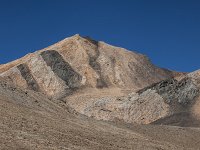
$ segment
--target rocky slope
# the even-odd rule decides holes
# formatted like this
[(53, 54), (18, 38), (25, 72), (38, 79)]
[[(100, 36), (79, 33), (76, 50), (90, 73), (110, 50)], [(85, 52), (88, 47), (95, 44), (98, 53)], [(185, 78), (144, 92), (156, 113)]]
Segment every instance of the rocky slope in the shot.
[(136, 126), (138, 125), (120, 123), (116, 124), (109, 122), (98, 121), (79, 115), (72, 115), (67, 105), (63, 103), (55, 103), (59, 101), (50, 100), (43, 94), (29, 90), (25, 90), (15, 86), (11, 83), (8, 83), (0, 79), (0, 150), (59, 150), (102, 150), (134, 150), (132, 149), (141, 150), (156, 150), (160, 149), (165, 150), (175, 150), (179, 149), (196, 150), (200, 148), (200, 139), (199, 141), (200, 131), (198, 128), (185, 128), (165, 126), (144, 125)]
[(82, 94), (77, 97), (73, 96), (66, 98), (66, 102), (72, 107), (81, 113), (94, 118), (101, 120), (124, 121), (124, 122), (141, 124), (148, 124), (152, 123), (161, 124), (165, 124), (183, 126), (199, 126), (200, 122), (199, 117), (200, 117), (199, 110), (199, 97), (200, 87), (199, 72), (195, 72), (184, 76), (178, 80), (174, 78), (170, 78), (157, 83), (137, 91), (129, 93), (129, 94), (117, 92), (111, 95), (109, 91), (102, 93), (96, 92), (96, 97), (91, 94)]

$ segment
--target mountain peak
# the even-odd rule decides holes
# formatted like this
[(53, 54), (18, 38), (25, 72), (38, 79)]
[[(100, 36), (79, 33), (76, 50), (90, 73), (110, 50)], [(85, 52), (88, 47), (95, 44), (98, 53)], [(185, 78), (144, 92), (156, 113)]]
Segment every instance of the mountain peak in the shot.
[(42, 92), (46, 94), (50, 97), (59, 98), (64, 97), (74, 92), (78, 89), (82, 89), (93, 88), (97, 89), (106, 88), (121, 88), (134, 89), (136, 90), (144, 87), (148, 85), (174, 76), (174, 72), (159, 68), (150, 63), (148, 58), (143, 55), (133, 52), (101, 42), (96, 41), (88, 37), (82, 37), (78, 34), (65, 39), (48, 47), (30, 54), (22, 58), (7, 64), (0, 66), (0, 76), (12, 81), (15, 84), (24, 88), (28, 88), (33, 90)]

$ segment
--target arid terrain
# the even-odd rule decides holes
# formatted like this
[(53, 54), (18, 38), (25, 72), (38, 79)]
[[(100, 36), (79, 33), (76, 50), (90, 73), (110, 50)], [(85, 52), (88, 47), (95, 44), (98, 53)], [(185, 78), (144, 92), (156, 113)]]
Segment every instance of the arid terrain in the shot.
[(74, 35), (44, 49), (28, 54), (22, 58), (9, 63), (0, 65), (0, 149), (5, 150), (27, 150), (37, 149), (42, 150), (48, 149), (73, 150), (129, 150), (191, 150), (196, 150), (200, 149), (200, 83), (200, 71), (196, 71), (191, 73), (183, 73), (160, 68), (151, 63), (148, 57), (139, 53), (110, 45), (104, 42), (94, 40), (88, 37), (82, 37), (79, 35)]

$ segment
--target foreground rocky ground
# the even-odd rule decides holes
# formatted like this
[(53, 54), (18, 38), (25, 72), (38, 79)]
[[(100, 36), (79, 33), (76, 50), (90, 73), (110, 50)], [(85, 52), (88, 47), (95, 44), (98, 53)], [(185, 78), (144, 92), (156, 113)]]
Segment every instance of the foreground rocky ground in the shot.
[(29, 90), (25, 91), (1, 81), (0, 88), (0, 95), (1, 93), (0, 102), (0, 149), (4, 150), (9, 149), (27, 150), (32, 149), (44, 150), (47, 149), (58, 150), (56, 149), (65, 150), (75, 149), (79, 150), (88, 149), (95, 150), (101, 149), (112, 150), (122, 149), (151, 150), (162, 150), (167, 149), (171, 150), (176, 149), (192, 149), (196, 150), (200, 148), (200, 128), (185, 128), (172, 126), (152, 125), (142, 125), (126, 124), (122, 122), (107, 122), (94, 120), (75, 113), (71, 115), (72, 110), (62, 103), (58, 104), (49, 100), (44, 96)]

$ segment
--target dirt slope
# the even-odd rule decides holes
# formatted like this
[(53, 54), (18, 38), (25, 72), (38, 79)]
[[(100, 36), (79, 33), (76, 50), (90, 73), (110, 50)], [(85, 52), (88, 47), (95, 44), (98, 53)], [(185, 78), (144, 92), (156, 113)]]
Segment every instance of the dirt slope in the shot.
[(145, 149), (149, 150), (166, 149), (194, 149), (196, 150), (200, 148), (199, 142), (200, 130), (197, 128), (182, 128), (178, 127), (156, 126), (149, 125), (145, 126), (140, 126), (129, 124), (123, 124), (119, 123), (117, 124), (109, 122), (96, 121), (80, 115), (73, 115), (68, 112), (69, 108), (64, 106), (51, 101), (44, 96), (29, 90), (25, 91), (7, 83), (0, 81), (0, 95), (1, 93), (0, 102), (0, 149), (4, 150), (17, 149), (36, 149), (40, 150), (50, 149), (54, 150), (61, 149), (59, 150), (68, 149), (77, 149), (84, 150), (82, 149), (92, 150), (96, 149), (117, 150), (117, 149), (124, 150), (132, 149), (141, 150)]

